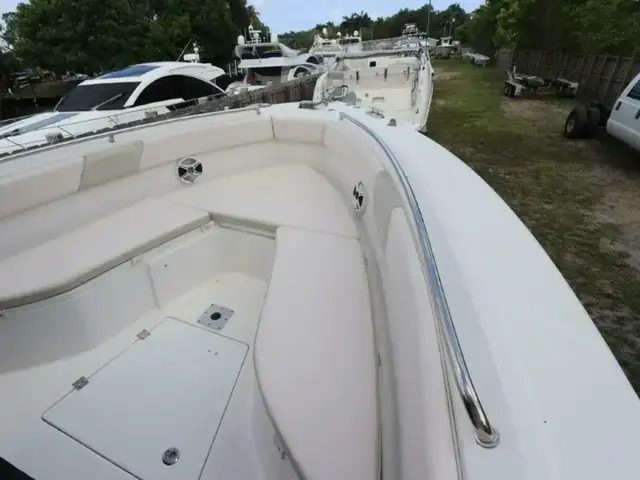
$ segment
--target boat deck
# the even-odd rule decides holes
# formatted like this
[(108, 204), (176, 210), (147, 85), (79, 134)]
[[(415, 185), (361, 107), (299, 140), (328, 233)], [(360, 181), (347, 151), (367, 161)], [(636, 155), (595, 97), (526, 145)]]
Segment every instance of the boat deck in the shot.
[[(128, 479), (135, 478), (67, 435), (63, 435), (41, 419), (41, 414), (49, 423), (62, 422), (78, 429), (83, 429), (62, 412), (52, 415), (60, 406), (75, 393), (71, 384), (81, 377), (86, 377), (103, 368), (104, 372), (137, 346), (132, 342), (142, 342), (135, 336), (144, 329), (152, 333), (169, 319), (175, 319), (194, 328), (202, 329), (201, 334), (227, 338), (244, 347), (239, 374), (233, 383), (211, 445), (207, 447), (207, 460), (201, 473), (204, 479), (262, 479), (254, 443), (250, 412), (254, 398), (253, 343), (267, 286), (265, 281), (236, 273), (227, 273), (209, 279), (163, 308), (150, 312), (115, 337), (96, 348), (72, 357), (26, 370), (8, 373), (0, 376), (0, 388), (3, 392), (0, 419), (5, 434), (0, 437), (0, 449), (7, 460), (17, 466), (29, 466), (26, 472), (35, 478), (68, 478), (68, 460), (73, 459), (75, 472), (79, 477)], [(235, 312), (225, 327), (222, 335), (197, 324), (197, 320), (211, 303), (227, 306)], [(207, 411), (199, 397), (191, 398), (187, 391), (180, 405), (186, 406), (196, 413)], [(114, 442), (106, 448), (117, 449), (120, 454), (126, 453), (126, 448), (118, 448), (117, 442), (126, 447), (127, 438), (118, 435), (119, 424), (108, 427), (114, 432)], [(127, 398), (126, 392), (114, 392), (111, 399), (102, 399), (102, 407), (106, 408)], [(166, 422), (166, 418), (157, 418), (159, 424)], [(135, 384), (130, 384), (131, 391), (135, 391)], [(179, 478), (174, 475), (160, 478)], [(159, 460), (164, 452), (157, 452)], [(158, 358), (157, 353), (148, 359)], [(77, 404), (73, 410), (78, 413)]]
[(411, 122), (413, 117), (413, 108), (411, 104), (411, 98), (410, 91), (405, 87), (397, 87), (389, 86), (384, 88), (354, 88), (353, 90), (360, 100), (360, 107), (373, 107), (378, 108), (390, 116), (402, 121)]

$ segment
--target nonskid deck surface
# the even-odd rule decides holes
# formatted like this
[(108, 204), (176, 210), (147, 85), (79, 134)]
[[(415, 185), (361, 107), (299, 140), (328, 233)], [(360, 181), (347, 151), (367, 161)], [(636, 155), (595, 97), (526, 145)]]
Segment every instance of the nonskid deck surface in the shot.
[[(243, 479), (261, 479), (251, 424), (251, 412), (254, 399), (253, 343), (266, 290), (267, 282), (236, 273), (226, 273), (206, 281), (161, 309), (147, 314), (117, 336), (95, 349), (76, 356), (27, 370), (9, 373), (0, 378), (2, 392), (0, 422), (11, 435), (2, 435), (0, 447), (6, 459), (35, 478), (62, 478), (70, 472), (63, 464), (73, 464), (75, 472), (85, 472), (95, 478), (134, 478), (124, 470), (140, 478), (174, 478)], [(216, 331), (196, 323), (210, 304), (223, 305), (234, 312), (222, 330)], [(174, 363), (188, 380), (176, 378), (181, 372), (170, 370), (172, 354), (200, 349), (200, 357), (189, 352), (189, 362), (203, 359), (208, 346), (220, 353), (210, 365), (188, 364), (175, 357)], [(175, 434), (175, 442), (162, 447), (151, 435), (155, 429), (158, 438), (172, 438), (172, 429), (180, 429), (176, 421), (183, 423), (201, 424), (201, 441), (188, 445), (198, 437)], [(161, 461), (164, 451), (174, 447), (180, 450), (182, 469), (163, 468)], [(166, 380), (164, 386), (148, 378), (132, 379), (136, 364), (140, 372), (152, 370), (154, 377)], [(77, 392), (71, 388), (71, 383), (82, 376), (89, 377), (89, 384)], [(189, 376), (218, 370), (218, 377), (197, 379)], [(201, 383), (210, 385), (208, 399), (189, 394), (203, 391)], [(171, 416), (171, 406), (161, 401), (163, 397), (183, 410)], [(127, 407), (129, 417), (118, 416), (118, 405)], [(205, 463), (194, 461), (192, 450), (198, 450)], [(146, 388), (156, 388), (156, 401), (149, 391), (139, 390), (147, 382)], [(151, 334), (141, 341), (135, 335), (144, 330)], [(25, 448), (25, 444), (39, 444), (39, 449)], [(146, 468), (152, 465), (157, 467), (155, 473)], [(155, 443), (160, 451), (149, 450)], [(139, 450), (140, 444), (147, 445), (147, 449)], [(52, 464), (59, 466), (60, 470), (50, 468)]]
[(411, 94), (410, 87), (387, 86), (382, 88), (375, 88), (357, 87), (353, 89), (360, 100), (361, 107), (375, 107), (380, 109), (389, 115), (397, 119), (402, 120), (411, 121), (413, 114), (411, 103)]

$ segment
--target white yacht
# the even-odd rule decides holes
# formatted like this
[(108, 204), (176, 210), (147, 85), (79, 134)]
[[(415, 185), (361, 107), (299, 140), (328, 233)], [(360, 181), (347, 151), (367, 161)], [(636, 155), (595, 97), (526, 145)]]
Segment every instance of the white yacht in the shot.
[(394, 48), (414, 48), (417, 46), (426, 50), (427, 48), (427, 41), (426, 34), (418, 30), (417, 25), (413, 23), (405, 24), (400, 37), (395, 43)]
[(337, 56), (344, 51), (343, 49), (338, 43), (336, 39), (331, 39), (327, 38), (328, 32), (326, 28), (323, 28), (322, 35), (315, 35), (313, 46), (309, 49), (309, 53), (316, 55), (320, 55), (323, 59), (323, 63), (325, 64), (326, 68), (330, 68), (335, 61)]
[(217, 78), (225, 74), (224, 70), (209, 64), (190, 62), (154, 62), (135, 65), (91, 79), (85, 80), (63, 97), (53, 111), (34, 115), (0, 128), (0, 155), (52, 141), (97, 131), (114, 125), (168, 113), (188, 101), (198, 98), (225, 95), (224, 91), (214, 83)]
[(273, 34), (270, 41), (262, 40), (261, 31), (253, 29), (250, 25), (249, 30), (249, 44), (243, 35), (238, 36), (238, 44), (235, 50), (235, 55), (241, 60), (237, 68), (244, 71), (245, 75), (242, 81), (231, 83), (226, 90), (228, 94), (237, 94), (247, 91), (263, 88), (269, 85), (275, 85), (304, 76), (320, 73), (326, 70), (322, 56), (309, 53), (304, 53), (294, 50), (279, 42), (277, 35)]
[(344, 53), (348, 53), (359, 52), (363, 50), (363, 43), (362, 39), (359, 34), (359, 31), (355, 30), (352, 35), (348, 35), (342, 36), (341, 32), (337, 32), (337, 43), (342, 49)]
[(387, 50), (369, 50), (342, 54), (329, 70), (318, 79), (314, 93), (314, 101), (318, 102), (333, 95), (339, 95), (356, 106), (370, 109), (380, 116), (384, 113), (393, 117), (396, 121), (408, 123), (418, 131), (425, 132), (427, 127), (427, 120), (433, 93), (433, 71), (428, 54), (416, 40), (412, 45), (405, 41), (404, 47)]
[(458, 158), (408, 125), (332, 97), (319, 102), (255, 107), (158, 121), (55, 144), (14, 155), (0, 164), (0, 470), (1, 478), (133, 480), (403, 480), (637, 479), (637, 454), (640, 443), (640, 401), (585, 309), (534, 237), (493, 190)]

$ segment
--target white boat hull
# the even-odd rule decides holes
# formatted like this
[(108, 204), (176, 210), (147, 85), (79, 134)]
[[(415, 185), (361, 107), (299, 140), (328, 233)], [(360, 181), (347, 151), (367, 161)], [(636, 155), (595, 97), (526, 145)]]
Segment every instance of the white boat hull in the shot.
[(282, 480), (305, 478), (340, 480), (391, 478), (488, 479), (634, 478), (640, 429), (639, 400), (583, 307), (539, 244), (499, 196), (459, 159), (410, 127), (340, 101), (327, 104), (285, 104), (167, 120), (27, 152), (0, 164), (0, 439), (0, 456), (33, 478), (167, 479), (216, 478)]
[(417, 131), (426, 132), (428, 115), (433, 94), (433, 70), (427, 57), (423, 55), (419, 58), (379, 54), (346, 58), (334, 65), (332, 69), (320, 77), (316, 85), (313, 100), (319, 102), (329, 97), (335, 89), (345, 85), (355, 96), (355, 105), (359, 107), (379, 110), (398, 121), (412, 125)]

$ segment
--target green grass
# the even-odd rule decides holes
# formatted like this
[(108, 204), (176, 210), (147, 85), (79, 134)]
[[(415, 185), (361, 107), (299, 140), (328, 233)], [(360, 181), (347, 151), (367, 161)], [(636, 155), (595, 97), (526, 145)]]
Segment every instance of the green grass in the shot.
[(599, 214), (604, 198), (615, 194), (615, 179), (621, 176), (637, 184), (640, 193), (640, 159), (619, 146), (595, 141), (573, 142), (565, 140), (560, 134), (564, 119), (572, 104), (549, 97), (533, 97), (529, 100), (508, 99), (502, 96), (502, 75), (494, 69), (484, 69), (454, 60), (434, 61), (436, 72), (445, 78), (436, 79), (435, 100), (429, 119), (429, 136), (461, 158), (501, 195), (532, 232), (565, 277), (590, 314), (636, 390), (640, 392), (640, 273), (628, 263), (628, 250), (617, 251), (607, 247), (613, 242), (626, 245), (620, 224), (602, 221)]

